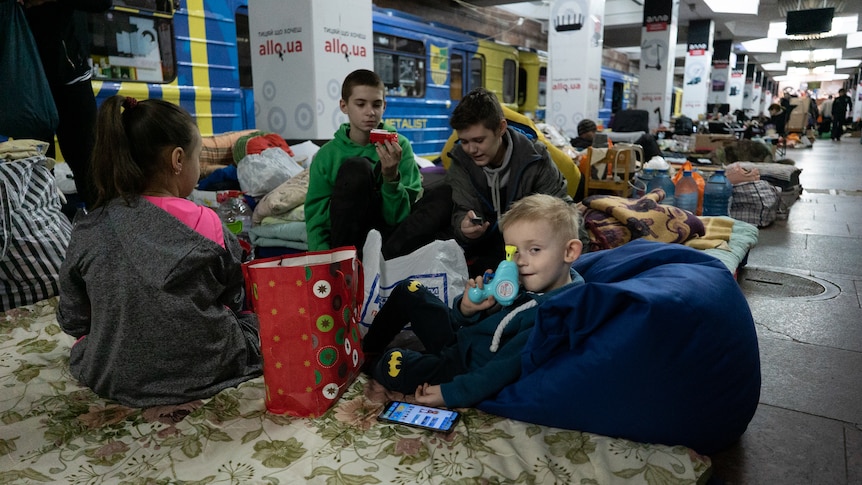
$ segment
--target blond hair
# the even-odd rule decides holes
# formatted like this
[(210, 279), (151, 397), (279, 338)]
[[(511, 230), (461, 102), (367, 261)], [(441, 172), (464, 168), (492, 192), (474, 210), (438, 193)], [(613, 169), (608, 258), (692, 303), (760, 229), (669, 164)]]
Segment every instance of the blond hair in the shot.
[(568, 241), (572, 239), (579, 239), (579, 232), (581, 217), (576, 207), (557, 197), (544, 194), (534, 194), (516, 201), (504, 215), (501, 222), (501, 228), (503, 232), (514, 223), (524, 221), (533, 222), (543, 220), (549, 223), (555, 234), (563, 241)]

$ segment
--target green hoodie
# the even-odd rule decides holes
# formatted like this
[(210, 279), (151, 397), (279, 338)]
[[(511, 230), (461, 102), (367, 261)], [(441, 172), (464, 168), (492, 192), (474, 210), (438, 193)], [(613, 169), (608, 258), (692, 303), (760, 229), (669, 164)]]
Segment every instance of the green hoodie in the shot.
[[(348, 137), (349, 123), (343, 123), (335, 134), (334, 138), (323, 146), (314, 157), (310, 169), (310, 176), (308, 190), (305, 201), (306, 226), (309, 252), (330, 249), (330, 202), (336, 178), (344, 161), (353, 157), (366, 157), (377, 164), (379, 160), (374, 143), (360, 146)], [(402, 222), (409, 214), (412, 206), (422, 190), (421, 178), (410, 143), (404, 136), (399, 134), (398, 138), (402, 151), (402, 157), (398, 168), (399, 176), (397, 180), (384, 183), (380, 174), (377, 181), (382, 198), (384, 221), (388, 224), (394, 226)], [(393, 127), (384, 124), (380, 127), (389, 131), (395, 131)]]

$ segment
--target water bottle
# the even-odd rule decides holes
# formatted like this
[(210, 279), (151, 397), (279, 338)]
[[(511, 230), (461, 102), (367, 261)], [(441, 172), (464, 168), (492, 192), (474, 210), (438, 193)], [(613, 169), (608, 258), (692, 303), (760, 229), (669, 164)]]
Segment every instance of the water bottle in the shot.
[(647, 186), (647, 193), (657, 188), (663, 189), (665, 193), (665, 197), (660, 203), (664, 205), (675, 205), (675, 186), (666, 169), (662, 170), (656, 170)]
[(732, 186), (726, 177), (724, 170), (718, 170), (709, 177), (705, 186), (703, 204), (703, 216), (728, 216), (732, 193)]
[(252, 211), (243, 199), (242, 192), (234, 190), (218, 193), (217, 198), (219, 206), (216, 212), (232, 233), (235, 234), (240, 241), (244, 241), (250, 244), (249, 231), (252, 225)]
[(642, 197), (649, 192), (649, 184), (652, 179), (654, 175), (654, 169), (646, 168), (643, 173), (639, 173), (635, 175), (634, 179), (633, 184), (635, 188), (635, 195), (638, 197)]
[(685, 210), (693, 214), (697, 214), (699, 192), (697, 184), (694, 179), (690, 170), (685, 170), (683, 175), (676, 184), (675, 191), (675, 206)]

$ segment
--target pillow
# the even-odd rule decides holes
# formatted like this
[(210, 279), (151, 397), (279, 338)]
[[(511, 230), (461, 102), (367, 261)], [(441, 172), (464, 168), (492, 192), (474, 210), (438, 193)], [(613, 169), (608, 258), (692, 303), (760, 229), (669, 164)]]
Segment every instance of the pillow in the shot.
[(218, 135), (202, 137), (202, 149), (200, 159), (202, 173), (208, 174), (214, 170), (210, 168), (211, 166), (220, 167), (234, 164), (233, 151), (233, 146), (237, 140), (251, 133), (255, 133), (255, 130), (245, 130), (241, 131), (228, 132)]
[(745, 430), (758, 405), (761, 381), (759, 353), (753, 318), (744, 296), (725, 265), (712, 256), (682, 245), (653, 242), (639, 239), (614, 249), (583, 255), (573, 265), (587, 283), (566, 289), (540, 306), (535, 327), (522, 353), (522, 374), (518, 381), (503, 389), (496, 397), (478, 404), (479, 409), (518, 420), (644, 442), (687, 446), (707, 455), (733, 444)]

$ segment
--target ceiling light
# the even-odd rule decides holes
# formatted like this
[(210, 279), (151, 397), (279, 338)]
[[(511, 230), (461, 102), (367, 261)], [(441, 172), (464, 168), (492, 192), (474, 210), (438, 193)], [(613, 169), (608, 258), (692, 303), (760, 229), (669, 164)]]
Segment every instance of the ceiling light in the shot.
[(862, 64), (862, 59), (838, 59), (836, 62), (836, 69), (843, 69), (854, 68)]
[(765, 63), (761, 65), (762, 69), (769, 71), (786, 71), (786, 62), (778, 62), (776, 63)]
[(780, 56), (780, 60), (783, 62), (793, 62), (798, 63), (817, 62), (836, 59), (841, 59), (842, 55), (842, 49), (838, 48), (833, 49), (798, 50), (792, 51), (783, 51)]
[(862, 32), (856, 32), (848, 34), (847, 39), (846, 48), (850, 49), (853, 48), (862, 47)]
[(759, 0), (704, 0), (707, 6), (715, 13), (730, 13), (756, 15), (758, 14)]
[(772, 53), (776, 52), (778, 45), (778, 39), (770, 38), (762, 38), (741, 42), (742, 48), (748, 53)]
[(832, 23), (832, 29), (828, 32), (820, 34), (816, 34), (807, 36), (790, 36), (786, 35), (786, 22), (770, 22), (767, 35), (768, 38), (781, 39), (792, 39), (807, 38), (811, 37), (816, 38), (823, 38), (841, 35), (847, 35), (855, 33), (858, 25), (858, 15), (854, 14), (849, 16), (834, 17)]
[(840, 80), (850, 79), (848, 74), (807, 74), (805, 75), (788, 75), (776, 76), (772, 79), (777, 82), (789, 82), (792, 84), (797, 84), (804, 82)]

